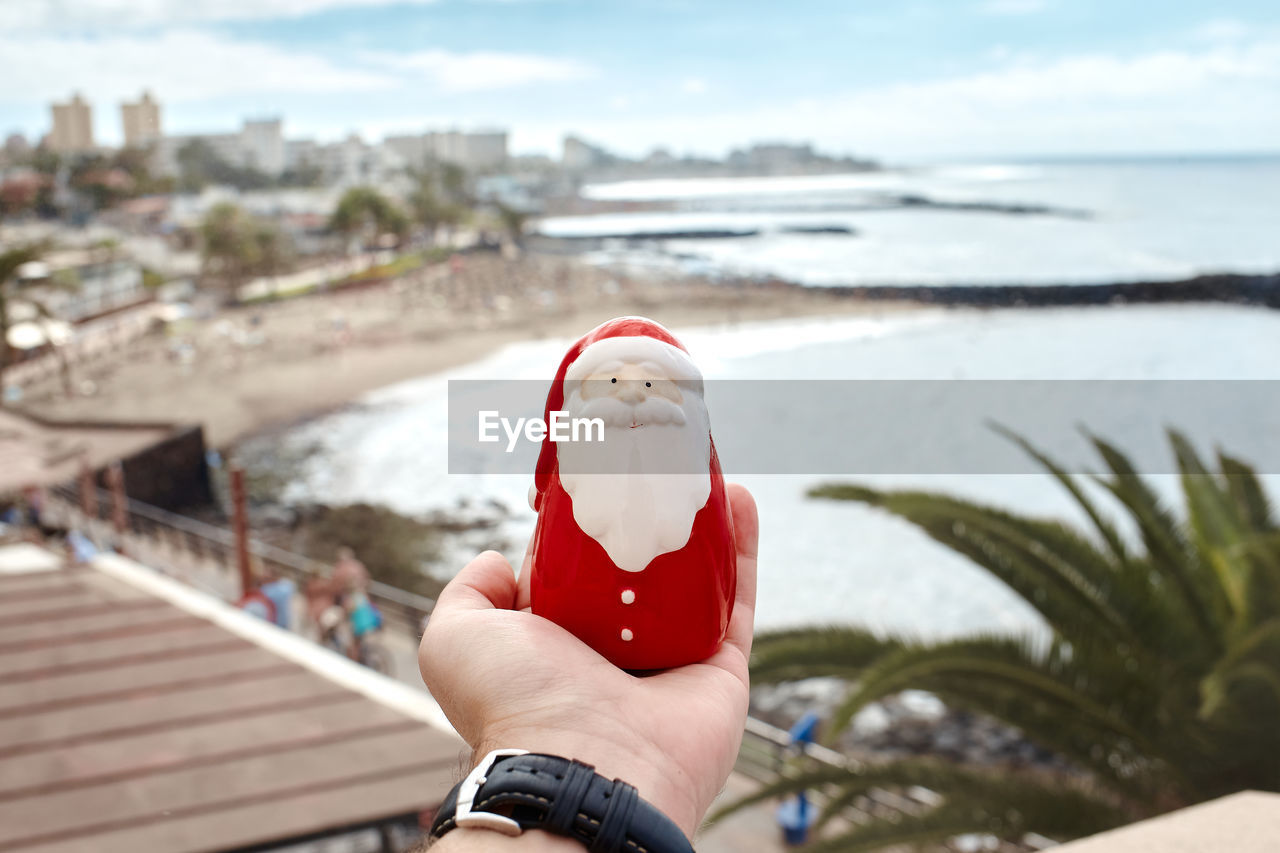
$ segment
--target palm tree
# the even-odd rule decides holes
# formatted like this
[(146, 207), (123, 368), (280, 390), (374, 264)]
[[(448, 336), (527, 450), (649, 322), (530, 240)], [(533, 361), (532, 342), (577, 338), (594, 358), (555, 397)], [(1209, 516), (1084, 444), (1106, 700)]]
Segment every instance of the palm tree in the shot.
[(330, 228), (350, 238), (358, 236), (366, 243), (380, 235), (389, 233), (402, 237), (408, 228), (408, 219), (397, 205), (373, 188), (367, 187), (353, 187), (343, 194), (330, 218)]
[(509, 205), (501, 201), (496, 201), (495, 205), (498, 217), (511, 243), (518, 248), (522, 247), (525, 226), (530, 216), (529, 212), (520, 208)]
[(1097, 479), (1132, 522), (1140, 542), (1124, 535), (1078, 480), (1023, 440), (1013, 436), (1070, 494), (1089, 518), (1090, 530), (1028, 517), (942, 495), (909, 491), (884, 492), (847, 484), (821, 485), (810, 496), (862, 502), (900, 516), (994, 575), (1040, 613), (1051, 631), (1047, 641), (987, 634), (939, 642), (880, 636), (852, 626), (774, 632), (756, 638), (752, 678), (765, 683), (820, 676), (844, 678), (850, 688), (828, 722), (828, 741), (844, 730), (862, 707), (910, 688), (932, 692), (951, 708), (984, 714), (1018, 728), (1026, 738), (1066, 759), (1068, 773), (1013, 768), (981, 769), (936, 760), (912, 759), (867, 766), (793, 771), (734, 808), (804, 788), (821, 787), (832, 795), (820, 818), (827, 823), (868, 790), (925, 786), (942, 796), (938, 807), (891, 821), (870, 821), (813, 846), (814, 851), (874, 850), (892, 844), (923, 844), (975, 831), (1014, 841), (1031, 832), (1054, 838), (1074, 837), (1246, 788), (1280, 790), (1280, 534), (1262, 487), (1250, 467), (1220, 452), (1211, 473), (1184, 437), (1170, 433), (1186, 507), (1184, 518), (1165, 507), (1119, 449), (1090, 437), (1110, 473)]
[(258, 243), (253, 239), (254, 222), (248, 213), (232, 203), (224, 202), (212, 206), (205, 215), (200, 225), (202, 264), (202, 279), (206, 282), (216, 282), (225, 303), (232, 304), (237, 301), (239, 288), (246, 282), (258, 264)]
[(252, 215), (232, 203), (220, 203), (209, 209), (201, 224), (203, 276), (207, 282), (216, 282), (226, 304), (233, 304), (238, 300), (239, 288), (255, 275), (276, 275), (288, 264), (290, 253), (287, 238), (273, 222)]
[(426, 230), (429, 243), (434, 243), (435, 237), (441, 226), (455, 226), (465, 221), (470, 213), (471, 199), (466, 189), (466, 175), (462, 170), (449, 164), (439, 166), (429, 162), (425, 167), (409, 170), (409, 175), (416, 185), (409, 197), (409, 204), (415, 220)]

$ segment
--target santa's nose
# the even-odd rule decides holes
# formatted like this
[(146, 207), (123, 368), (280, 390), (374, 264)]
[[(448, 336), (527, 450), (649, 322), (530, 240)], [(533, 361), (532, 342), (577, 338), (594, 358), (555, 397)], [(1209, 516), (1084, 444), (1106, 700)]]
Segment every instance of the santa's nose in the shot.
[(624, 380), (619, 382), (615, 390), (615, 397), (624, 403), (637, 404), (647, 399), (648, 393), (645, 382), (637, 380)]

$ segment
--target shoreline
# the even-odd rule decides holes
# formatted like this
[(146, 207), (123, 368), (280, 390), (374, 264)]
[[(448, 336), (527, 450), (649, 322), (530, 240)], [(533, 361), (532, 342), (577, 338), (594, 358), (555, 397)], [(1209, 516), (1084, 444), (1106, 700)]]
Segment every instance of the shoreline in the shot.
[(639, 277), (566, 259), (527, 255), (516, 261), (471, 254), (458, 274), (436, 267), (376, 285), (218, 311), (207, 318), (182, 323), (163, 334), (153, 334), (74, 371), (75, 396), (67, 397), (53, 377), (29, 387), (21, 408), (46, 418), (147, 421), (203, 425), (206, 445), (224, 451), (249, 438), (285, 429), (345, 407), (378, 388), (473, 363), (505, 346), (522, 341), (577, 336), (612, 317), (640, 313), (672, 327), (711, 326), (815, 317), (869, 316), (924, 307), (890, 300), (874, 301), (778, 281), (711, 282), (693, 277)]
[(820, 317), (880, 316), (888, 312), (954, 308), (1015, 308), (1217, 302), (1280, 308), (1280, 275), (1208, 275), (1180, 281), (1071, 285), (809, 286), (774, 278), (708, 278), (633, 272), (585, 264), (577, 258), (527, 254), (514, 261), (491, 255), (468, 255), (460, 272), (441, 265), (369, 286), (229, 309), (145, 338), (75, 372), (76, 395), (67, 398), (52, 378), (31, 387), (22, 407), (44, 418), (150, 421), (203, 425), (207, 446), (225, 451), (243, 440), (289, 428), (348, 406), (375, 389), (457, 368), (519, 341), (575, 337), (615, 315), (643, 314), (671, 327), (714, 326)]

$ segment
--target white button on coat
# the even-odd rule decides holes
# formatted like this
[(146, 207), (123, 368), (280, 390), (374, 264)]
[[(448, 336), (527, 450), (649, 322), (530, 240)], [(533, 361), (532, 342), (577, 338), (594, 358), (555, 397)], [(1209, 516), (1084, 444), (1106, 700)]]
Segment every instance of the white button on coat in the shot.
[(627, 628), (623, 628), (620, 633), (621, 639), (626, 642), (629, 642), (633, 639), (634, 635), (631, 629)]
[(621, 602), (625, 605), (631, 605), (636, 599), (636, 594), (634, 590), (630, 589), (624, 589), (621, 593)]

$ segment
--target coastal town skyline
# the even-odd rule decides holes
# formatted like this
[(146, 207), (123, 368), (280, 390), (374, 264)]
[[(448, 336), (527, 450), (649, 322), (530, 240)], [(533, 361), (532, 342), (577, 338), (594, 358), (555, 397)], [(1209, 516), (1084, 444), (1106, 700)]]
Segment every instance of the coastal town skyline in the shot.
[[(255, 3), (151, 2), (140, 8), (117, 0), (70, 0), (51, 16), (45, 4), (19, 0), (0, 9), (0, 50), (10, 71), (0, 89), (0, 133), (21, 132), (33, 140), (48, 129), (48, 103), (81, 90), (101, 111), (150, 89), (166, 106), (166, 131), (181, 135), (228, 129), (242, 118), (286, 116), (290, 134), (331, 142), (355, 132), (370, 140), (432, 128), (509, 128), (512, 154), (551, 153), (572, 133), (633, 158), (662, 145), (677, 154), (719, 155), (756, 139), (806, 141), (833, 153), (893, 157), (1266, 151), (1280, 146), (1280, 16), (1269, 4), (1232, 0), (1207, 13), (1190, 3), (1170, 3), (1157, 18), (1132, 9), (1032, 0), (992, 0), (964, 4), (916, 3), (902, 9), (854, 12), (830, 2), (742, 11), (730, 4), (587, 5), (569, 0), (393, 2), (386, 0), (295, 0)], [(105, 122), (99, 142), (117, 146), (123, 139), (116, 122)]]

